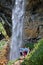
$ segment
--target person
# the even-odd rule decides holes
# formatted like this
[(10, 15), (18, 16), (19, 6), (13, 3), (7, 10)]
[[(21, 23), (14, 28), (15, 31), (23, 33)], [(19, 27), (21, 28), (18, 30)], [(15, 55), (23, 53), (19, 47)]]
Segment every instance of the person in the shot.
[(24, 55), (23, 54), (23, 48), (20, 48), (20, 56)]
[(25, 57), (30, 51), (29, 46), (28, 48), (24, 47), (26, 48), (20, 48), (20, 56), (24, 56)]
[(25, 47), (23, 53), (24, 58), (30, 51), (30, 49)]

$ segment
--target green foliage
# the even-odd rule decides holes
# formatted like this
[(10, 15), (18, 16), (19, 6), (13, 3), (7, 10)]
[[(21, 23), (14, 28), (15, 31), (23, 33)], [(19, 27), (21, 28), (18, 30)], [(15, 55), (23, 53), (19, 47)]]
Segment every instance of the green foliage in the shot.
[(34, 43), (26, 43), (25, 46), (26, 47), (28, 48), (29, 47), (31, 51), (34, 47)]
[(14, 61), (9, 61), (7, 65), (11, 65), (14, 64)]
[(43, 65), (43, 39), (41, 39), (33, 50), (34, 51), (30, 52), (31, 53), (27, 56), (22, 64), (23, 65)]
[(2, 40), (0, 42), (0, 49), (1, 51), (6, 43), (6, 41)]

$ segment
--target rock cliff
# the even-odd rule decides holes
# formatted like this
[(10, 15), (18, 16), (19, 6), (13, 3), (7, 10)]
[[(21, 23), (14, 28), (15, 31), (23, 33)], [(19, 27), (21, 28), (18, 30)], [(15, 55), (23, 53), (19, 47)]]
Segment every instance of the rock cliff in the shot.
[(33, 40), (41, 38), (43, 38), (43, 0), (28, 0), (26, 1), (25, 10), (26, 10), (25, 13), (24, 23), (23, 32), (23, 40), (25, 41), (29, 40), (27, 41), (32, 40)]
[[(25, 17), (24, 16), (23, 39), (24, 41), (28, 40), (32, 38), (32, 39), (35, 39), (36, 38), (38, 39), (38, 38), (43, 38), (43, 0), (25, 0), (27, 2), (25, 3)], [(0, 0), (0, 16), (1, 16), (1, 13), (4, 14), (4, 15), (7, 18), (7, 20), (10, 24), (13, 24), (11, 22), (12, 7), (14, 6), (15, 0)], [(9, 28), (9, 32), (6, 30), (8, 35), (10, 36), (11, 31), (10, 31), (11, 28), (9, 27), (8, 23), (7, 24), (4, 24), (4, 28), (7, 29)], [(6, 18), (5, 21), (6, 21)], [(9, 32), (10, 32), (10, 33)]]

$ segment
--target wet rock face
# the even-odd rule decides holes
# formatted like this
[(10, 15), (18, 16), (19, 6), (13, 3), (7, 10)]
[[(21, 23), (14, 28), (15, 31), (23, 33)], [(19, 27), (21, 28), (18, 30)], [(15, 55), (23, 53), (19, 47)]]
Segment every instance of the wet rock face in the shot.
[(24, 22), (24, 26), (23, 30), (24, 28), (23, 33), (23, 40), (26, 41), (29, 39), (35, 39), (33, 38), (37, 39), (35, 38), (39, 39), (37, 38), (43, 38), (43, 1), (41, 0), (27, 0), (26, 6), (24, 7), (26, 7), (25, 11), (26, 9), (25, 14)]

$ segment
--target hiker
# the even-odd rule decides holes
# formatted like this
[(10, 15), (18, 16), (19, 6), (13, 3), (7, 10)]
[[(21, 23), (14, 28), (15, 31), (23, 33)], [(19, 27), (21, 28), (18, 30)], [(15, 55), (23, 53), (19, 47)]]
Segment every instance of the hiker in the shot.
[(23, 56), (25, 57), (30, 51), (29, 48), (25, 48), (23, 52)]
[(23, 56), (23, 48), (20, 48), (20, 56)]
[(26, 48), (20, 48), (20, 56), (24, 56), (25, 57), (30, 51), (30, 49), (25, 47)]

